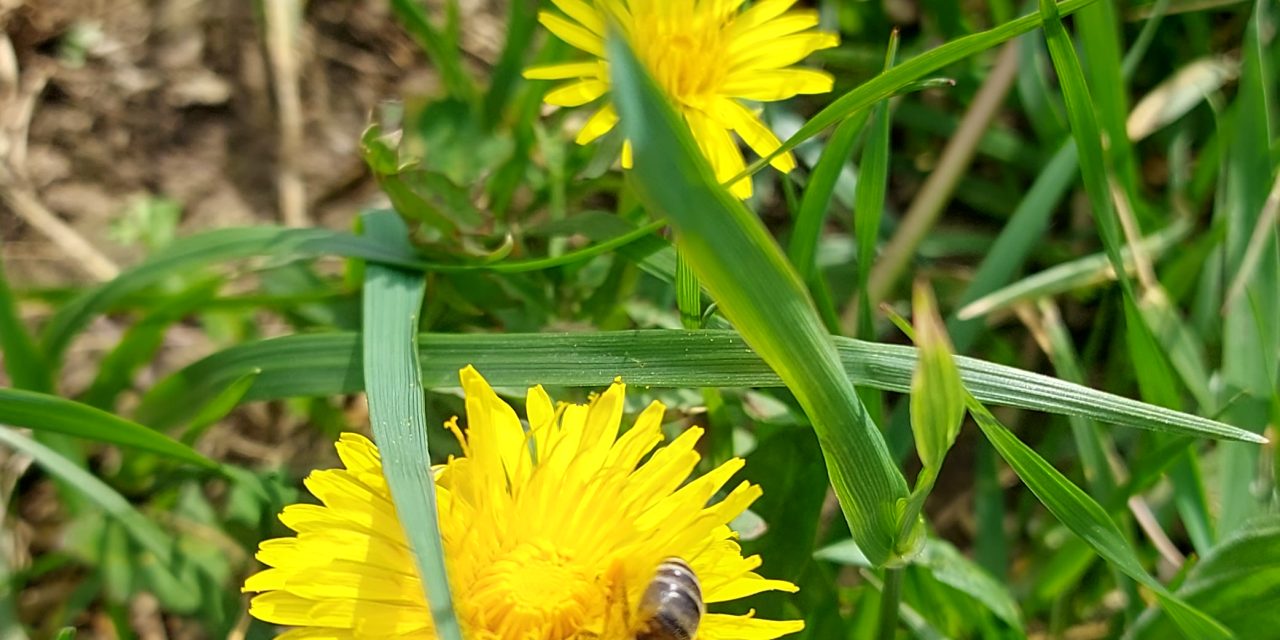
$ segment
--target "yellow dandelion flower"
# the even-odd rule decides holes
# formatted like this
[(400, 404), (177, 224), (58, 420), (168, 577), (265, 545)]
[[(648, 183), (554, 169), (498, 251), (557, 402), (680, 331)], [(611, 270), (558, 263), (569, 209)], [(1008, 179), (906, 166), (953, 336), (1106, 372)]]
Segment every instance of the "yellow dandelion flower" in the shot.
[[(730, 133), (735, 132), (755, 153), (765, 156), (781, 146), (777, 137), (741, 100), (764, 102), (783, 100), (799, 94), (819, 94), (832, 90), (833, 78), (825, 72), (793, 66), (814, 51), (838, 45), (837, 35), (816, 30), (820, 18), (814, 10), (790, 10), (796, 0), (759, 0), (743, 11), (743, 0), (551, 0), (562, 13), (541, 11), (539, 21), (554, 35), (597, 60), (536, 67), (525, 71), (526, 78), (567, 81), (546, 94), (546, 103), (572, 108), (592, 102), (609, 93), (609, 78), (603, 45), (608, 17), (612, 16), (649, 72), (673, 100), (719, 180), (724, 183), (745, 169), (744, 159)], [(577, 135), (577, 142), (584, 145), (611, 130), (619, 119), (613, 104), (607, 102), (590, 117)], [(794, 157), (788, 152), (773, 159), (771, 165), (785, 174), (795, 167)], [(751, 181), (745, 178), (728, 187), (738, 197), (745, 198), (751, 195)], [(623, 143), (622, 166), (631, 167), (630, 143)]]
[[(655, 402), (642, 412), (634, 426), (619, 437), (625, 385), (617, 382), (586, 405), (555, 404), (539, 385), (527, 394), (528, 428), (473, 367), (461, 371), (468, 425), (464, 434), (454, 420), (447, 423), (462, 445), (464, 456), (435, 467), (440, 528), (457, 614), (467, 640), (633, 640), (646, 622), (641, 604), (659, 566), (670, 556), (684, 559), (700, 580), (703, 599), (712, 606), (768, 590), (796, 591), (793, 584), (758, 576), (759, 556), (744, 557), (728, 523), (760, 495), (760, 488), (743, 481), (712, 505), (708, 502), (744, 464), (739, 458), (686, 483), (700, 457), (693, 448), (702, 431), (694, 427), (659, 449), (663, 406)], [(280, 639), (435, 638), (419, 576), (384, 479), (378, 449), (361, 435), (343, 434), (336, 447), (345, 468), (312, 472), (305, 485), (323, 504), (287, 506), (280, 518), (297, 536), (262, 542), (257, 558), (270, 567), (246, 580), (244, 591), (255, 592), (249, 612), (263, 621), (294, 627)], [(803, 622), (762, 620), (753, 616), (706, 613), (697, 632), (697, 640), (771, 640), (803, 629)]]

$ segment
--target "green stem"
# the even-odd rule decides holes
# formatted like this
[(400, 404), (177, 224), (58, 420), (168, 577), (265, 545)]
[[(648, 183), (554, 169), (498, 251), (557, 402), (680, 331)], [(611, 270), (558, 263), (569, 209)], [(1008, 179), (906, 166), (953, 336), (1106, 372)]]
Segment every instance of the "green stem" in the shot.
[(886, 569), (881, 594), (877, 638), (881, 640), (892, 640), (896, 637), (899, 615), (899, 606), (903, 573), (903, 569), (899, 568)]

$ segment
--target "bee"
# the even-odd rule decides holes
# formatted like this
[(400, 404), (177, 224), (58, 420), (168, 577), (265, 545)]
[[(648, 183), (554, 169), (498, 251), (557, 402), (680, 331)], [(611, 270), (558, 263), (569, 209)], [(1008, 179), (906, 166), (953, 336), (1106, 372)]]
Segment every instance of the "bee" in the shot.
[(663, 561), (659, 566), (655, 576), (646, 589), (638, 611), (643, 622), (634, 640), (693, 640), (696, 636), (698, 627), (705, 610), (700, 584), (689, 564), (680, 558), (672, 557)]

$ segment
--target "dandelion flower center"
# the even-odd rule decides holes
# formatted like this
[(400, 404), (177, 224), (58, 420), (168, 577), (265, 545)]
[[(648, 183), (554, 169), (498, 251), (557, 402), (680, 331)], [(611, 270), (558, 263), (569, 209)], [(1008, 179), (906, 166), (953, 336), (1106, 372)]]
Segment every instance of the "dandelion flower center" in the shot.
[(696, 14), (681, 21), (667, 16), (653, 16), (645, 20), (637, 19), (633, 26), (633, 37), (637, 54), (666, 92), (684, 106), (692, 108), (704, 108), (720, 87), (725, 75), (723, 66), (712, 62), (724, 59), (726, 52), (724, 33), (725, 17), (711, 14)]
[(521, 544), (480, 572), (468, 595), (469, 604), (483, 619), (483, 626), (514, 638), (516, 632), (532, 629), (547, 629), (554, 638), (568, 637), (585, 623), (598, 590), (585, 568), (574, 564), (572, 559), (543, 542)]

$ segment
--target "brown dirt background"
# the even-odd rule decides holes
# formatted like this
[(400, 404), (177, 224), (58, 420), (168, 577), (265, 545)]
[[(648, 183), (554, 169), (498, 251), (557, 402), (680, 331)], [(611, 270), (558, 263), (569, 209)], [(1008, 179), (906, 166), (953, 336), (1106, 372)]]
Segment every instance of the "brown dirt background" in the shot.
[[(286, 161), (297, 169), (305, 189), (305, 215), (309, 223), (342, 228), (378, 195), (359, 155), (359, 136), (379, 102), (433, 90), (437, 80), (416, 45), (397, 24), (386, 0), (314, 0), (306, 2), (296, 36), (297, 86), (301, 104), (301, 145), (286, 159), (280, 96), (281, 78), (274, 76), (261, 0), (0, 0), (0, 19), (7, 41), (0, 43), (1, 162), (0, 255), (16, 289), (84, 283), (102, 279), (57, 233), (49, 233), (34, 222), (31, 207), (42, 208), (117, 266), (135, 264), (142, 250), (116, 241), (109, 228), (139, 197), (173, 198), (182, 206), (180, 233), (223, 226), (282, 222), (279, 173)], [(497, 56), (503, 35), (502, 10), (481, 2), (463, 2), (464, 52), (480, 71)], [(80, 52), (67, 53), (78, 42)]]

